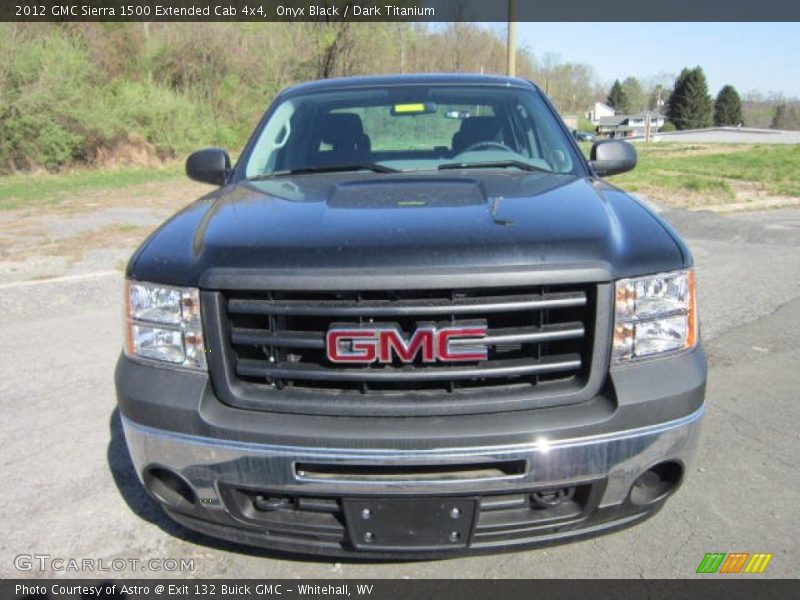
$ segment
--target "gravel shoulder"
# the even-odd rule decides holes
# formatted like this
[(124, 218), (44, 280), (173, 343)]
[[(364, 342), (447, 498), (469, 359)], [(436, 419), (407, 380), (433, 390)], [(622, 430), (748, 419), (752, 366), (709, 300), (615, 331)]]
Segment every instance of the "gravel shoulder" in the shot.
[(0, 284), (18, 281), (42, 279), (112, 269), (122, 271), (133, 249), (155, 228), (179, 209), (210, 190), (210, 186), (194, 183), (183, 177), (175, 180), (158, 181), (114, 189), (99, 188), (83, 191), (60, 198), (57, 204), (44, 204), (0, 211)]

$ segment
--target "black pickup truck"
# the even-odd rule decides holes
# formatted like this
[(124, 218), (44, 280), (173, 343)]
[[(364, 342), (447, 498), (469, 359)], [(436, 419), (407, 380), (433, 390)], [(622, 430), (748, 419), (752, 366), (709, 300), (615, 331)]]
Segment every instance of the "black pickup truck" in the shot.
[(179, 523), (212, 536), (290, 552), (374, 558), (429, 558), (510, 548), (599, 534), (637, 523), (656, 512), (683, 481), (697, 437), (704, 404), (706, 358), (699, 340), (692, 255), (676, 233), (646, 205), (600, 179), (635, 167), (634, 147), (617, 140), (595, 143), (588, 161), (546, 97), (533, 83), (511, 78), (459, 74), (331, 79), (292, 87), (277, 95), (234, 166), (223, 149), (203, 149), (187, 159), (187, 175), (217, 187), (167, 221), (142, 244), (127, 266), (125, 344), (116, 372), (118, 402), (131, 459), (146, 489)]

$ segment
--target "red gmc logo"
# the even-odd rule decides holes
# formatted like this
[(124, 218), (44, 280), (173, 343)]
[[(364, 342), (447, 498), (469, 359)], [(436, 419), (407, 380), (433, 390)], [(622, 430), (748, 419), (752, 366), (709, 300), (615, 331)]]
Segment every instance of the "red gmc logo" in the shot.
[[(459, 325), (449, 325), (441, 327), (429, 326), (419, 326), (409, 338), (405, 339), (401, 331), (395, 326), (358, 327), (334, 326), (326, 334), (327, 357), (333, 362), (354, 364), (391, 363), (395, 358), (405, 363), (412, 363), (420, 353), (423, 363), (433, 363), (437, 361), (450, 362), (469, 362), (487, 360), (487, 348), (478, 342), (486, 336), (487, 327), (481, 324)], [(479, 343), (467, 343), (468, 340)]]

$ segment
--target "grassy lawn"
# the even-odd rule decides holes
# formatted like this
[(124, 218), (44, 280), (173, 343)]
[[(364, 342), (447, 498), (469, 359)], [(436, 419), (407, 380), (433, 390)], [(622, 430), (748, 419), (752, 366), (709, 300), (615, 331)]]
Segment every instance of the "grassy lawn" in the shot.
[(648, 145), (637, 143), (636, 147), (639, 157), (637, 168), (632, 172), (610, 178), (611, 182), (631, 192), (639, 192), (681, 205), (717, 204), (746, 201), (754, 195), (800, 197), (800, 146), (768, 145), (673, 144), (655, 143)]
[(59, 174), (40, 173), (36, 174), (22, 174), (0, 177), (0, 209), (26, 208), (39, 206), (56, 205), (62, 200), (90, 190), (110, 189), (110, 190), (150, 183), (185, 178), (182, 164), (177, 164), (156, 168), (125, 168), (98, 170), (77, 170)]

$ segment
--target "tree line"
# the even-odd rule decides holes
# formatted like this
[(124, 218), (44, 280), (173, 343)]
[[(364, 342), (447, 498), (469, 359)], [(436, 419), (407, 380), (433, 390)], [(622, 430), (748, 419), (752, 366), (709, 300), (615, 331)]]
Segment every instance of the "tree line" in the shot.
[[(0, 23), (0, 173), (39, 169), (58, 170), (73, 164), (101, 165), (117, 156), (148, 157), (160, 160), (179, 156), (197, 146), (215, 144), (235, 150), (240, 147), (273, 96), (286, 85), (301, 81), (329, 77), (385, 73), (450, 72), (505, 73), (506, 60), (505, 27), (460, 23), (431, 25), (407, 23), (298, 22), (288, 23)], [(536, 54), (525, 46), (517, 50), (517, 75), (538, 83), (562, 114), (581, 115), (595, 103), (610, 95), (589, 64), (564, 61), (555, 53)], [(647, 81), (630, 78), (614, 83), (623, 87), (631, 109), (654, 108), (670, 96), (671, 77), (660, 76)], [(773, 102), (772, 98), (743, 99), (744, 122), (749, 123), (748, 103), (761, 107)], [(793, 105), (780, 113), (777, 124), (792, 120)]]
[[(199, 145), (218, 145), (238, 150), (273, 96), (283, 87), (300, 81), (340, 76), (387, 73), (452, 72), (505, 73), (506, 61), (505, 29), (461, 23), (432, 26), (410, 23), (301, 22), (293, 23), (0, 23), (0, 173), (44, 168), (55, 171), (72, 164), (100, 164), (116, 155), (153, 156), (160, 160), (178, 156)], [(562, 113), (580, 113), (606, 93), (589, 65), (563, 61), (555, 54), (536, 55), (524, 46), (517, 53), (517, 75), (540, 83)]]
[(695, 129), (716, 126), (734, 126), (747, 125), (780, 129), (800, 129), (800, 107), (794, 102), (781, 99), (769, 101), (761, 97), (751, 95), (744, 101), (734, 86), (727, 84), (720, 89), (715, 99), (710, 95), (705, 74), (700, 65), (693, 68), (684, 68), (674, 81), (670, 91), (659, 83), (647, 91), (635, 77), (613, 81), (605, 102), (619, 114), (628, 114), (645, 110), (664, 113), (667, 119), (665, 129)]

